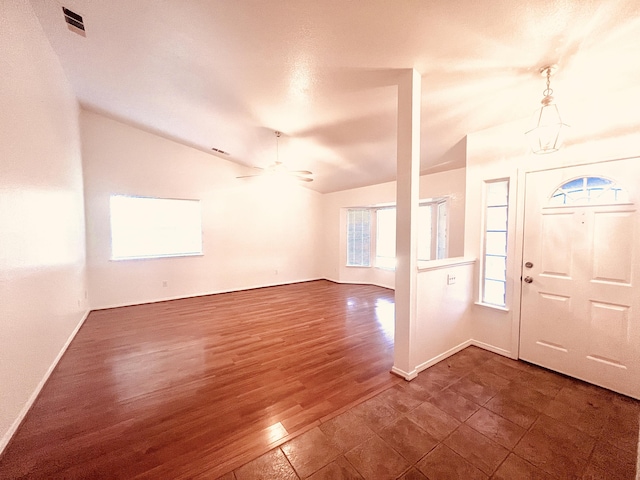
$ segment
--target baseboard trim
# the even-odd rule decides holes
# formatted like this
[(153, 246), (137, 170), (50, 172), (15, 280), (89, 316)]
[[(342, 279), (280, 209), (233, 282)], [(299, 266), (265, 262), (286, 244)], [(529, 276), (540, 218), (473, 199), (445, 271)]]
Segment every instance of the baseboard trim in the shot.
[(510, 351), (479, 341), (472, 339), (470, 341), (470, 345), (472, 345), (486, 350), (503, 356), (518, 360), (517, 356)]
[(406, 381), (410, 381), (417, 377), (418, 373), (419, 372), (415, 369), (409, 372), (405, 372), (405, 371), (395, 366), (393, 366), (391, 370), (392, 373), (406, 380)]
[(355, 285), (370, 285), (394, 291), (394, 289), (387, 286), (372, 283), (352, 282), (344, 282), (322, 277), (306, 279), (288, 282), (268, 284), (257, 286), (253, 286), (234, 289), (219, 290), (201, 293), (175, 296), (154, 300), (142, 301), (131, 303), (119, 303), (102, 306), (92, 307), (91, 310), (105, 310), (124, 307), (149, 304), (166, 302), (176, 300), (194, 298), (220, 294), (254, 290), (265, 288), (311, 282), (322, 280), (328, 281), (336, 284)]
[(345, 281), (340, 281), (328, 278), (322, 278), (325, 280), (329, 281), (333, 283), (347, 285), (367, 285), (374, 286), (382, 288), (389, 290), (395, 291), (395, 288), (387, 286), (388, 285), (382, 285), (377, 283), (367, 282)]
[(451, 356), (469, 346), (472, 345), (472, 341), (473, 340), (469, 339), (434, 357), (418, 365), (415, 370), (419, 373), (420, 372)]
[(219, 290), (193, 294), (182, 295), (174, 296), (153, 300), (140, 301), (132, 303), (119, 303), (102, 306), (92, 307), (91, 310), (105, 310), (140, 305), (152, 304), (184, 299), (195, 298), (213, 295), (237, 292), (261, 289), (266, 288), (304, 283), (322, 280), (328, 280), (321, 277), (308, 279), (298, 280), (287, 282), (268, 284), (232, 289)]
[(88, 317), (90, 310), (86, 310), (81, 319), (69, 336), (67, 340), (41, 380), (40, 381), (21, 410), (18, 416), (10, 427), (0, 440), (0, 456), (1, 456), (13, 437), (36, 400), (44, 386), (64, 354), (82, 326)]

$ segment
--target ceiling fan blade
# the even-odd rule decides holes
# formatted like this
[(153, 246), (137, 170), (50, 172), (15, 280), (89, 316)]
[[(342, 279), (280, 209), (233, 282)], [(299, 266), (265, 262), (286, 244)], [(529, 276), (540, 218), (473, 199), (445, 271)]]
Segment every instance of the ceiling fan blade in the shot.
[(312, 182), (313, 180), (312, 178), (297, 176), (296, 178), (301, 181), (306, 182)]
[(289, 170), (289, 173), (293, 174), (304, 175), (310, 175), (314, 174), (310, 171), (306, 170)]
[(245, 178), (249, 178), (262, 176), (263, 175), (255, 174), (253, 175), (249, 175), (239, 176), (235, 177), (238, 179)]

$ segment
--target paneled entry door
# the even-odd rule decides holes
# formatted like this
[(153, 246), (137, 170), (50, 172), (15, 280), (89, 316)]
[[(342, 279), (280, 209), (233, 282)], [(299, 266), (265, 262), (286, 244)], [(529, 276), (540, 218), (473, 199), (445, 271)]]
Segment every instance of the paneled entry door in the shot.
[(528, 173), (526, 177), (520, 344), (520, 358), (618, 392), (640, 399), (640, 158)]

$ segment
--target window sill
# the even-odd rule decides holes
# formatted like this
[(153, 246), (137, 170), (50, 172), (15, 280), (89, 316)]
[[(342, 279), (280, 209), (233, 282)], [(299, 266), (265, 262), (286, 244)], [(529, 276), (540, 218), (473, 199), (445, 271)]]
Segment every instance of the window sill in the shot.
[(491, 304), (480, 302), (474, 302), (474, 304), (479, 306), (496, 310), (506, 312), (510, 312), (510, 309), (506, 307)]
[(200, 257), (204, 256), (204, 253), (191, 253), (177, 254), (155, 255), (143, 256), (121, 257), (112, 257), (108, 260), (118, 262), (136, 260), (147, 260), (167, 258), (172, 258), (195, 257)]
[(417, 264), (418, 266), (418, 271), (421, 272), (430, 270), (441, 269), (474, 264), (477, 260), (475, 258), (467, 257), (451, 257), (446, 259), (423, 261), (425, 260), (418, 260)]

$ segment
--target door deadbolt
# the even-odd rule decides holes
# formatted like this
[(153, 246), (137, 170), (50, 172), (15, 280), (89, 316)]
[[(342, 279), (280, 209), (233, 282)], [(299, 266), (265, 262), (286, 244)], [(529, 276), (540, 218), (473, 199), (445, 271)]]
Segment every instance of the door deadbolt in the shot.
[(526, 268), (531, 268), (533, 267), (533, 263), (531, 262), (526, 262), (525, 265)]
[(527, 276), (524, 278), (524, 282), (526, 283), (530, 283), (529, 284), (533, 282), (533, 278), (529, 276)]

